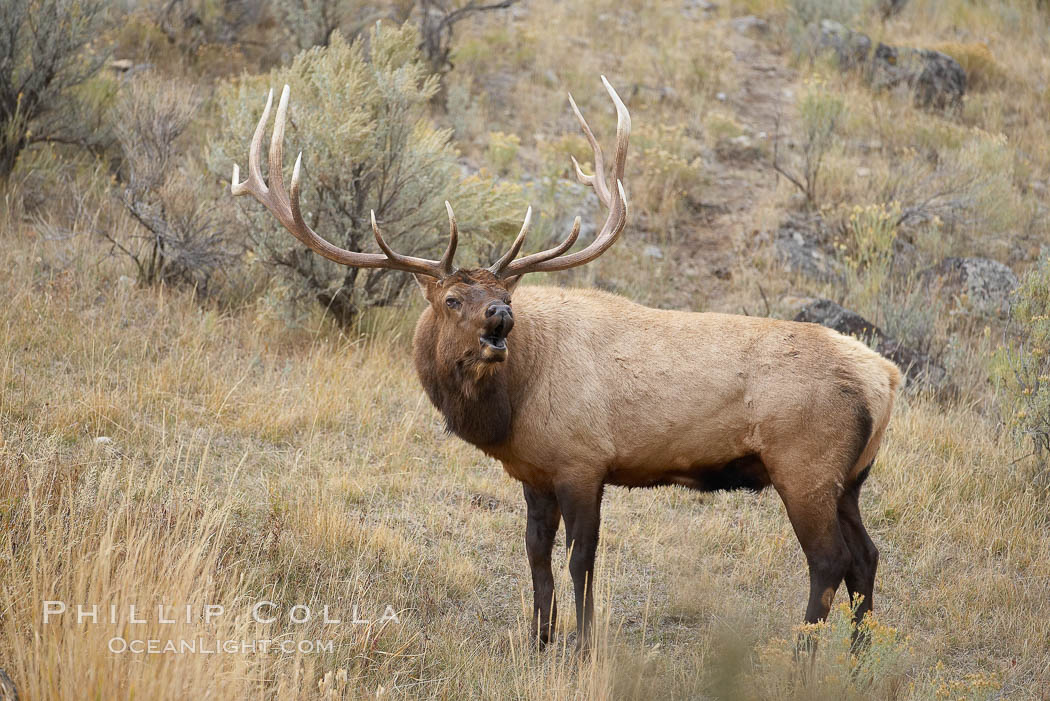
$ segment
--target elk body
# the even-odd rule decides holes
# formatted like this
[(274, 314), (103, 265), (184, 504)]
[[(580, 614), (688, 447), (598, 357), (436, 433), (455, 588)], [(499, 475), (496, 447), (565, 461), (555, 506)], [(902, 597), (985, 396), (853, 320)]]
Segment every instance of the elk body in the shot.
[(818, 325), (711, 313), (690, 313), (649, 309), (612, 294), (590, 290), (517, 285), (524, 273), (561, 270), (591, 262), (613, 244), (626, 224), (627, 204), (622, 183), (631, 120), (624, 105), (603, 77), (618, 114), (614, 189), (607, 185), (602, 150), (570, 97), (570, 101), (595, 154), (595, 174), (586, 176), (576, 163), (577, 178), (592, 186), (609, 212), (604, 226), (587, 248), (567, 255), (579, 233), (579, 218), (566, 240), (553, 249), (517, 258), (529, 225), (531, 210), (511, 250), (489, 269), (456, 270), (452, 263), (459, 232), (449, 206), (450, 243), (440, 262), (405, 256), (390, 250), (373, 218), (373, 227), (382, 255), (346, 251), (323, 240), (305, 224), (298, 208), (299, 160), (287, 194), (281, 178), (281, 147), (289, 89), (282, 94), (271, 141), (268, 187), (258, 167), (270, 100), (251, 143), (248, 180), (241, 183), (234, 168), (233, 194), (253, 194), (303, 243), (327, 258), (352, 266), (393, 268), (413, 273), (429, 303), (418, 322), (414, 339), (414, 363), (426, 393), (445, 419), (448, 430), (497, 459), (522, 484), (527, 505), (526, 548), (534, 586), (534, 627), (541, 643), (549, 641), (557, 619), (551, 558), (556, 532), (564, 519), (580, 644), (587, 641), (593, 615), (593, 575), (603, 492), (607, 485), (634, 487), (679, 485), (701, 491), (776, 488), (806, 557), (811, 580), (805, 621), (825, 619), (839, 585), (844, 579), (859, 620), (871, 607), (878, 552), (861, 521), (858, 499), (888, 423), (900, 376), (896, 367), (860, 342)]

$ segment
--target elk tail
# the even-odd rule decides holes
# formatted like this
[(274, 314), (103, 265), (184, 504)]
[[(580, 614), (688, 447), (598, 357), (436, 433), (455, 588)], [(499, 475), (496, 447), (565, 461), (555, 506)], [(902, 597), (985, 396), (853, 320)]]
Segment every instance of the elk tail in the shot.
[(869, 387), (867, 394), (868, 411), (871, 418), (871, 435), (847, 477), (847, 488), (859, 487), (867, 477), (879, 449), (886, 428), (889, 423), (897, 391), (901, 383), (901, 373), (894, 363), (879, 357), (880, 381), (872, 383)]

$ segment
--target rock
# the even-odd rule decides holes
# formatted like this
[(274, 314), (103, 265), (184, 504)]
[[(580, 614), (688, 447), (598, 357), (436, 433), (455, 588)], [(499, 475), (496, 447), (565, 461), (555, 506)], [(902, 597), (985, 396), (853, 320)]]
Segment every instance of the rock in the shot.
[(727, 100), (727, 96), (725, 92), (719, 92), (717, 93), (716, 94), (716, 99), (720, 101), (720, 102), (724, 102)]
[(833, 51), (842, 70), (859, 69), (874, 88), (893, 88), (904, 85), (913, 91), (916, 104), (925, 108), (944, 109), (958, 106), (966, 90), (967, 83), (965, 70), (955, 59), (938, 51), (895, 46), (879, 43), (873, 49), (870, 37), (850, 29), (836, 21), (826, 19), (811, 27), (809, 31), (814, 45), (818, 51)]
[(883, 338), (884, 334), (873, 324), (855, 312), (847, 309), (828, 299), (816, 299), (801, 310), (795, 317), (795, 321), (800, 321), (818, 323), (845, 334), (855, 336), (869, 343), (874, 338)]
[(784, 317), (793, 319), (799, 315), (803, 309), (816, 302), (818, 298), (806, 296), (788, 295), (784, 295), (779, 300), (779, 307), (782, 312)]
[(749, 136), (743, 134), (735, 137), (720, 139), (715, 147), (715, 152), (718, 159), (722, 161), (753, 161), (762, 157), (763, 153), (761, 148), (757, 146)]
[(872, 43), (868, 36), (860, 32), (856, 32), (833, 20), (823, 19), (812, 32), (816, 32), (815, 43), (820, 50), (832, 50), (836, 55), (841, 70), (848, 70), (866, 64), (871, 53)]
[(833, 281), (841, 279), (844, 273), (841, 263), (823, 251), (820, 244), (821, 234), (819, 222), (807, 222), (795, 217), (783, 222), (774, 234), (774, 246), (776, 257), (790, 270), (821, 281)]
[(856, 176), (860, 178), (867, 178), (871, 176), (872, 172), (870, 168), (864, 167), (859, 167), (856, 171)]
[(913, 90), (916, 104), (921, 107), (939, 109), (953, 108), (959, 105), (966, 90), (966, 73), (960, 64), (950, 56), (934, 50), (892, 47), (881, 43), (875, 49), (871, 67), (873, 86), (891, 88), (904, 84)]
[(769, 25), (767, 21), (753, 15), (748, 15), (730, 19), (730, 24), (734, 30), (743, 35), (763, 35), (769, 32)]
[(662, 251), (658, 246), (652, 245), (646, 245), (643, 250), (643, 254), (645, 257), (657, 260), (663, 259), (664, 255)]
[(1019, 279), (1009, 267), (995, 260), (977, 257), (963, 258), (949, 257), (923, 274), (927, 281), (940, 281), (942, 291), (965, 298), (970, 307), (981, 314), (1005, 316), (1009, 313), (1011, 293), (1019, 286)]
[(669, 101), (676, 102), (679, 100), (679, 96), (676, 90), (671, 86), (663, 86), (658, 89), (659, 99), (662, 101)]
[(105, 436), (99, 436), (94, 439), (94, 443), (101, 445), (109, 445), (113, 442), (111, 437)]
[(718, 9), (718, 5), (712, 2), (705, 0), (686, 0), (683, 4), (683, 9), (688, 12), (697, 10), (705, 12), (711, 12)]
[(917, 383), (934, 387), (941, 387), (946, 379), (946, 370), (924, 354), (902, 344), (894, 338), (888, 336), (879, 328), (855, 312), (844, 308), (829, 299), (819, 299), (804, 307), (795, 317), (795, 321), (818, 323), (841, 333), (859, 338), (883, 356), (897, 364), (904, 374), (908, 383)]

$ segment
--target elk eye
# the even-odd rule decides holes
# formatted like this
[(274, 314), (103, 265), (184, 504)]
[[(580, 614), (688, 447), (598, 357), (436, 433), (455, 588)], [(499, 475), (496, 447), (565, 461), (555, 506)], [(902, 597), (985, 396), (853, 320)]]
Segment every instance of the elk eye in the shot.
[(446, 300), (446, 305), (451, 309), (456, 309), (460, 308), (461, 304), (460, 300), (454, 297), (447, 297)]

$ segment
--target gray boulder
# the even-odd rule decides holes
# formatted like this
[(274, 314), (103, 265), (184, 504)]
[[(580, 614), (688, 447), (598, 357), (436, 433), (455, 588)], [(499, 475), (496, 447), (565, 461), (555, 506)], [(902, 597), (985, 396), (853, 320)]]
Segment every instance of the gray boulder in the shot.
[(730, 20), (730, 24), (736, 32), (742, 35), (763, 35), (768, 33), (769, 29), (769, 25), (767, 21), (753, 15), (734, 17)]
[(824, 237), (819, 221), (808, 221), (793, 216), (781, 224), (774, 235), (774, 248), (777, 259), (790, 270), (824, 282), (840, 280), (843, 276), (844, 270), (840, 262), (824, 251), (821, 244)]
[(958, 107), (966, 90), (967, 79), (965, 71), (959, 63), (950, 56), (934, 50), (894, 47), (881, 43), (876, 47), (871, 64), (871, 78), (873, 86), (880, 88), (893, 88), (904, 84), (913, 91), (916, 105), (926, 108), (945, 109)]
[(924, 276), (928, 282), (940, 282), (942, 292), (946, 292), (960, 298), (973, 310), (982, 314), (997, 316), (1005, 316), (1009, 313), (1012, 293), (1019, 285), (1019, 279), (1011, 269), (998, 261), (979, 257), (949, 257), (927, 271)]
[(830, 50), (836, 54), (839, 66), (843, 70), (848, 70), (865, 65), (872, 53), (872, 43), (869, 37), (863, 33), (854, 31), (834, 20), (824, 19), (815, 28), (815, 43), (818, 49), (823, 51)]
[(889, 336), (878, 327), (857, 313), (847, 309), (828, 299), (818, 299), (804, 307), (795, 317), (795, 321), (818, 323), (844, 334), (857, 337), (885, 357), (898, 365), (904, 374), (908, 383), (914, 383), (934, 387), (943, 387), (946, 377), (946, 370), (926, 355), (917, 350), (904, 345), (897, 340)]
[(890, 89), (906, 85), (913, 93), (916, 104), (925, 108), (940, 109), (953, 108), (959, 105), (966, 90), (967, 82), (965, 71), (960, 64), (948, 55), (933, 50), (891, 46), (880, 42), (874, 46), (869, 36), (853, 30), (836, 21), (826, 19), (809, 29), (816, 51), (830, 51), (834, 53), (842, 70), (859, 70), (873, 87)]

